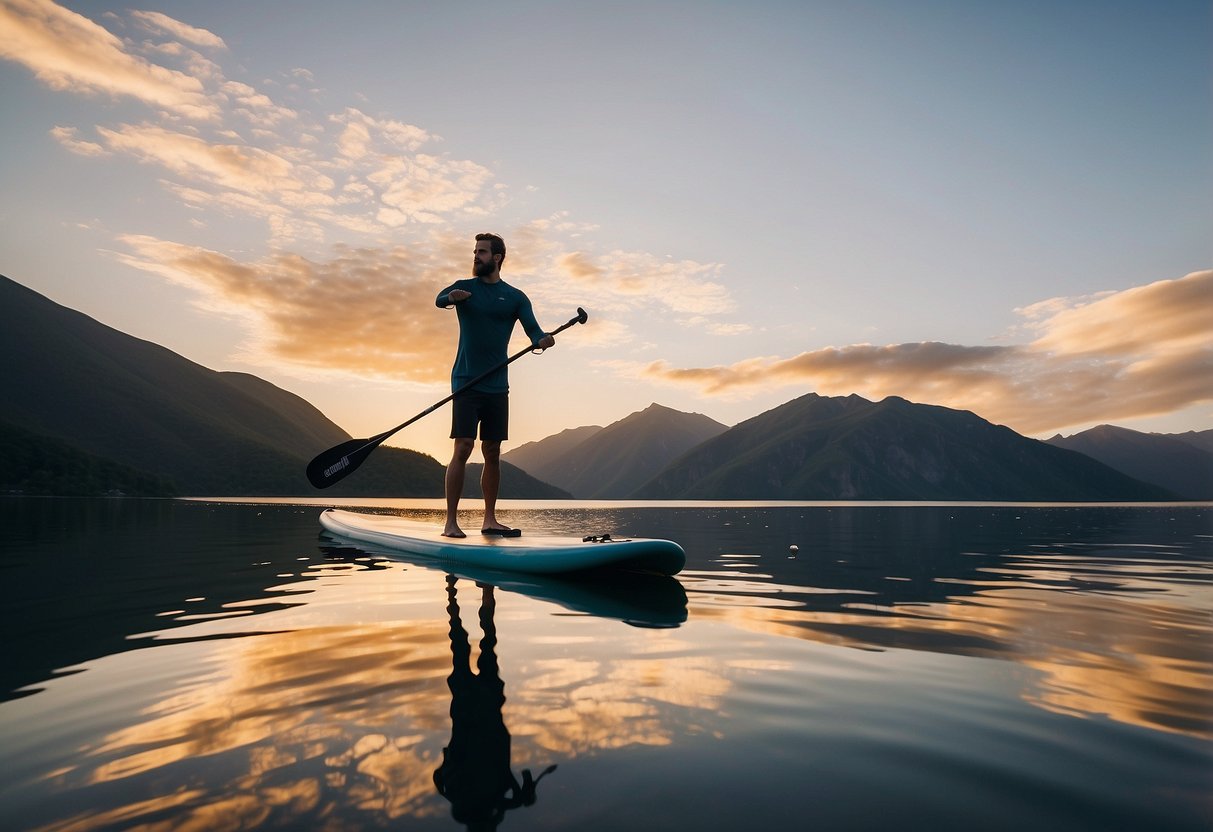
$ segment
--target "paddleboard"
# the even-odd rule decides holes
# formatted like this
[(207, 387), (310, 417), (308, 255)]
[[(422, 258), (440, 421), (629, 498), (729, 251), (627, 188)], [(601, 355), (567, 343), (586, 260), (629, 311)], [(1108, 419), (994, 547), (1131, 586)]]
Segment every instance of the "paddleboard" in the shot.
[(631, 626), (646, 628), (672, 628), (685, 623), (688, 617), (686, 591), (676, 577), (662, 574), (613, 570), (551, 574), (522, 573), (483, 568), (428, 557), (359, 541), (347, 541), (325, 532), (328, 541), (320, 546), (327, 559), (345, 561), (370, 569), (368, 562), (388, 559), (421, 569), (432, 570), (472, 582), (492, 585), (504, 591), (523, 595), (557, 605), (566, 611), (621, 621)]
[(475, 567), (538, 574), (553, 574), (595, 569), (611, 569), (674, 575), (685, 565), (685, 553), (677, 543), (666, 540), (641, 538), (613, 539), (526, 535), (510, 538), (472, 534), (462, 540), (442, 536), (440, 524), (422, 522), (392, 515), (365, 514), (328, 508), (320, 516), (320, 523), (329, 533), (346, 539)]

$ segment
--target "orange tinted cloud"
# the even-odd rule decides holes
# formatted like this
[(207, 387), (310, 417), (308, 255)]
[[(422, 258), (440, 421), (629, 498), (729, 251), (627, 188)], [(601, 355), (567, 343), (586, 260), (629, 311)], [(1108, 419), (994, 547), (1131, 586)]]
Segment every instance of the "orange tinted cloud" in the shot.
[(129, 24), (157, 35), (157, 42), (124, 41), (100, 25), (48, 0), (0, 0), (0, 56), (27, 65), (42, 82), (57, 90), (131, 97), (152, 108), (142, 124), (94, 125), (96, 141), (77, 126), (57, 126), (51, 135), (70, 152), (96, 157), (121, 153), (162, 171), (163, 185), (195, 206), (251, 215), (267, 221), (273, 240), (325, 240), (334, 229), (372, 234), (394, 231), (407, 224), (432, 224), (458, 217), (482, 216), (503, 204), (505, 195), (489, 169), (470, 160), (453, 159), (426, 149), (441, 140), (424, 129), (395, 120), (370, 117), (355, 108), (316, 118), (281, 105), (250, 84), (226, 78), (222, 67), (196, 49), (227, 50), (221, 37), (158, 12), (128, 11)]
[(332, 180), (322, 176), (301, 177), (300, 166), (277, 154), (246, 145), (211, 142), (194, 136), (153, 125), (125, 125), (116, 130), (97, 128), (109, 149), (128, 153), (143, 161), (160, 165), (178, 175), (228, 189), (249, 193), (270, 193), (288, 191), (315, 193), (332, 190)]
[[(265, 223), (271, 245), (281, 251), (305, 251), (323, 259), (322, 246), (332, 240), (374, 239), (360, 268), (396, 267), (383, 239), (409, 243), (413, 256), (424, 246), (445, 263), (461, 263), (457, 271), (445, 266), (431, 282), (445, 285), (450, 275), (465, 273), (468, 244), (460, 242), (457, 257), (438, 253), (429, 230), (489, 221), (510, 199), (509, 190), (486, 165), (436, 152), (443, 138), (403, 121), (369, 115), (354, 107), (312, 115), (303, 92), (293, 81), (288, 87), (301, 109), (288, 109), (254, 86), (227, 78), (223, 66), (197, 49), (225, 52), (227, 46), (219, 36), (156, 12), (129, 12), (114, 25), (152, 33), (148, 41), (121, 40), (104, 28), (46, 0), (12, 0), (6, 9), (39, 10), (47, 20), (72, 21), (75, 46), (62, 89), (88, 89), (81, 79), (86, 55), (103, 53), (107, 66), (135, 67), (147, 78), (187, 79), (189, 88), (210, 107), (208, 123), (186, 123), (160, 98), (140, 88), (125, 91), (154, 108), (137, 123), (55, 127), (50, 135), (69, 152), (98, 159), (124, 157), (139, 161), (177, 199), (198, 210), (195, 225), (205, 229), (209, 212), (228, 217), (252, 217)], [(747, 330), (744, 323), (720, 321), (735, 305), (721, 279), (722, 264), (678, 260), (635, 251), (596, 252), (588, 243), (573, 251), (569, 244), (597, 227), (559, 211), (510, 230), (509, 274), (523, 276), (537, 310), (547, 302), (568, 310), (570, 290), (594, 289), (594, 326), (581, 343), (623, 343), (634, 337), (627, 322), (637, 309), (653, 307), (680, 324), (712, 333), (736, 334)], [(278, 272), (288, 255), (252, 264), (200, 256), (202, 250), (131, 236), (146, 255), (129, 261), (211, 292), (232, 290), (221, 276), (248, 267), (259, 277)], [(292, 321), (267, 312), (252, 323), (257, 343), (269, 343), (276, 361), (293, 354), (305, 365), (343, 366), (360, 373), (389, 372), (381, 358), (356, 355), (347, 363), (290, 349)], [(21, 54), (49, 84), (54, 66), (49, 48)], [(306, 70), (296, 70), (294, 80), (311, 81)], [(319, 272), (325, 269), (316, 259), (306, 260)]]
[(130, 52), (119, 38), (92, 21), (48, 0), (3, 0), (0, 4), (0, 56), (25, 65), (41, 81), (54, 89), (135, 98), (148, 104), (194, 120), (214, 120), (219, 114), (216, 104), (208, 98), (199, 80), (184, 73), (152, 63)]
[(451, 248), (442, 244), (381, 250), (338, 247), (333, 258), (322, 263), (284, 252), (245, 264), (217, 252), (143, 236), (128, 235), (121, 239), (131, 250), (118, 256), (124, 262), (200, 292), (205, 309), (246, 320), (253, 335), (249, 358), (258, 363), (273, 362), (303, 368), (349, 372), (365, 377), (438, 384), (448, 379), (456, 328), (454, 313), (444, 313), (433, 305), (438, 292), (464, 270), (442, 255)]
[(733, 310), (734, 303), (726, 287), (712, 278), (717, 278), (723, 269), (722, 264), (663, 258), (649, 253), (617, 250), (599, 256), (585, 251), (566, 252), (556, 257), (556, 266), (575, 281), (599, 292), (604, 291), (621, 298), (643, 299), (647, 302), (663, 305), (676, 313), (697, 316), (721, 314)]
[[(417, 242), (390, 248), (335, 246), (331, 257), (323, 261), (284, 251), (253, 261), (243, 261), (213, 250), (140, 235), (124, 235), (119, 239), (128, 249), (115, 255), (122, 262), (197, 292), (200, 309), (242, 320), (250, 335), (241, 358), (253, 364), (354, 374), (361, 377), (433, 384), (447, 379), (456, 336), (455, 314), (437, 309), (433, 300), (443, 287), (468, 274), (473, 236), (443, 232)], [(532, 269), (522, 279), (542, 324), (553, 327), (559, 316), (573, 313), (563, 276), (551, 272), (552, 264), (534, 253), (515, 259), (512, 252), (508, 264)], [(596, 295), (591, 326), (573, 342), (575, 348), (614, 346), (632, 338), (625, 324), (598, 310), (612, 304), (609, 291)], [(528, 239), (539, 253), (556, 247), (534, 234)], [(520, 349), (524, 343), (518, 333), (510, 351)]]
[(1048, 311), (1038, 314), (1036, 306), (1018, 310), (1031, 320), (1030, 326), (1041, 331), (1041, 336), (1031, 345), (1034, 349), (1075, 356), (1088, 355), (1137, 357), (1167, 351), (1186, 351), (1208, 345), (1213, 325), (1213, 270), (1190, 274), (1181, 280), (1164, 280), (1118, 292), (1068, 303), (1063, 300), (1045, 301)]
[(379, 191), (380, 207), (376, 217), (386, 226), (395, 227), (410, 222), (437, 223), (450, 213), (461, 212), (482, 215), (489, 213), (480, 200), (493, 177), (487, 168), (471, 161), (451, 160), (427, 154), (417, 154), (411, 157), (394, 157), (384, 161), (365, 179)]
[(77, 129), (69, 127), (57, 126), (50, 131), (51, 136), (64, 147), (74, 153), (85, 156), (104, 156), (108, 154), (107, 150), (98, 143), (81, 140), (77, 137)]
[(808, 386), (825, 395), (857, 393), (877, 400), (890, 395), (969, 410), (1030, 435), (1093, 421), (1136, 418), (1164, 414), (1213, 399), (1213, 271), (1204, 271), (1090, 299), (1048, 301), (1021, 310), (1037, 338), (1024, 346), (972, 346), (932, 343), (830, 347), (787, 358), (757, 357), (727, 365), (699, 368), (675, 368), (662, 361), (623, 370), (652, 380), (692, 385), (711, 395), (742, 395), (774, 385)]
[(209, 31), (185, 24), (159, 12), (132, 10), (130, 16), (138, 21), (146, 28), (152, 31), (164, 32), (180, 40), (188, 42), (198, 46), (216, 49), (226, 49), (226, 45), (222, 39)]

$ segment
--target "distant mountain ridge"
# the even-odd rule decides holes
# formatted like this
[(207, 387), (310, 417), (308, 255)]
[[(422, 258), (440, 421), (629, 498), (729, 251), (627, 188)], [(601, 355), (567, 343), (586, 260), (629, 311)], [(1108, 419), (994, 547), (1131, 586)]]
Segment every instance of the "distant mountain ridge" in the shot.
[(906, 500), (1149, 500), (1174, 498), (1173, 492), (1134, 479), (1088, 457), (1024, 437), (1005, 427), (994, 425), (969, 412), (913, 403), (894, 396), (875, 403), (859, 397), (827, 398), (810, 393), (742, 423), (695, 448), (636, 491), (634, 497), (651, 499)]
[(1147, 434), (1154, 435), (1165, 436), (1185, 443), (1206, 451), (1213, 453), (1213, 429), (1201, 431), (1188, 431), (1183, 433), (1173, 434)]
[[(5, 311), (5, 324), (0, 329), (0, 382), (10, 394), (0, 399), (0, 423), (6, 443), (0, 471), (0, 490), (62, 493), (63, 488), (134, 493), (295, 496), (317, 494), (304, 477), (304, 465), (316, 454), (351, 437), (303, 399), (250, 374), (212, 371), (155, 344), (124, 334), (0, 275), (0, 305)], [(355, 475), (322, 493), (333, 496), (441, 497), (445, 467), (428, 456), (409, 450), (382, 446)], [(503, 478), (503, 496), (559, 497), (562, 493), (519, 473)], [(51, 457), (58, 472), (52, 479), (36, 470)], [(511, 493), (520, 484), (525, 491)]]
[(546, 477), (550, 471), (558, 471), (562, 465), (566, 456), (575, 448), (602, 430), (602, 426), (593, 425), (567, 429), (539, 441), (529, 442), (502, 454), (502, 459), (542, 479)]
[[(535, 476), (567, 491), (579, 499), (607, 499), (628, 497), (640, 486), (688, 450), (727, 430), (726, 426), (702, 414), (684, 413), (655, 403), (602, 429), (582, 428), (564, 432), (534, 445), (527, 451), (534, 467), (526, 469)], [(525, 447), (502, 455), (503, 459), (524, 467), (517, 455)], [(582, 436), (589, 436), (579, 442), (575, 440)]]
[[(730, 428), (703, 415), (684, 413), (656, 404), (605, 427), (575, 428), (503, 454), (502, 497), (553, 499), (637, 499), (988, 500), (1029, 501), (1209, 499), (1208, 466), (1213, 430), (1174, 435), (1141, 434), (1110, 426), (1048, 443), (1029, 439), (968, 412), (890, 398), (875, 403), (857, 396), (831, 398), (808, 394)], [(214, 372), (159, 346), (128, 336), (0, 276), (0, 297), (7, 319), (0, 331), (0, 382), (10, 394), (0, 400), (0, 493), (186, 495), (439, 497), (443, 490), (443, 464), (413, 451), (382, 446), (352, 477), (321, 493), (308, 486), (302, 468), (313, 455), (351, 437), (303, 399), (250, 374)], [(478, 471), (470, 471), (466, 495), (478, 495)], [(1085, 442), (1088, 453), (1057, 446)], [(1116, 458), (1111, 449), (1131, 450)]]
[(1187, 499), (1213, 500), (1213, 453), (1203, 447), (1201, 443), (1213, 443), (1213, 431), (1195, 432), (1176, 435), (1149, 434), (1111, 425), (1101, 425), (1068, 437), (1055, 436), (1047, 440), (1049, 444), (1082, 453), (1142, 481), (1161, 486)]

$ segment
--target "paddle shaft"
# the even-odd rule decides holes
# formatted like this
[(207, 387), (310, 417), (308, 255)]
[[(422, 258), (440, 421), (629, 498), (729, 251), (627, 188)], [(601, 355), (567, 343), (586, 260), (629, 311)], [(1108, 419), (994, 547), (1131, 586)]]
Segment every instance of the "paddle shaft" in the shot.
[[(534, 347), (527, 347), (471, 380), (454, 391), (446, 397), (394, 428), (369, 440), (367, 444), (374, 443), (378, 444), (390, 436), (424, 417), (493, 374), (517, 360), (534, 351)], [(548, 335), (554, 336), (576, 324), (583, 323), (586, 318), (584, 312), (579, 308), (579, 315), (559, 327)]]
[[(308, 466), (308, 477), (314, 486), (324, 488), (352, 473), (372, 450), (392, 435), (428, 415), (493, 374), (534, 350), (534, 347), (527, 347), (464, 384), (447, 396), (404, 422), (389, 430), (361, 442), (357, 447), (350, 447), (359, 440), (343, 443), (317, 456)], [(588, 319), (587, 313), (578, 307), (578, 315), (548, 334), (554, 336), (576, 324), (583, 323)]]

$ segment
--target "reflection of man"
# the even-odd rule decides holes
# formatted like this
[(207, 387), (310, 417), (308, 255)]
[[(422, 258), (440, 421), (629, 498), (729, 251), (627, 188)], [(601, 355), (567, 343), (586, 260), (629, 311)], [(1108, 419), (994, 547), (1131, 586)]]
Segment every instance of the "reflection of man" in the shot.
[(447, 681), (453, 698), (450, 711), (452, 722), (451, 740), (443, 752), (443, 764), (433, 773), (438, 792), (451, 801), (453, 818), (471, 829), (495, 829), (510, 809), (535, 803), (537, 783), (557, 766), (550, 766), (535, 779), (529, 770), (524, 770), (522, 785), (513, 775), (510, 764), (511, 738), (503, 720), (504, 684), (500, 678), (495, 652), (496, 636), (493, 618), (495, 603), (492, 586), (481, 584), (480, 624), (483, 632), (476, 674), (471, 671), (471, 650), (469, 637), (461, 622), (456, 591), (456, 577), (447, 575), (448, 608), (453, 669)]

